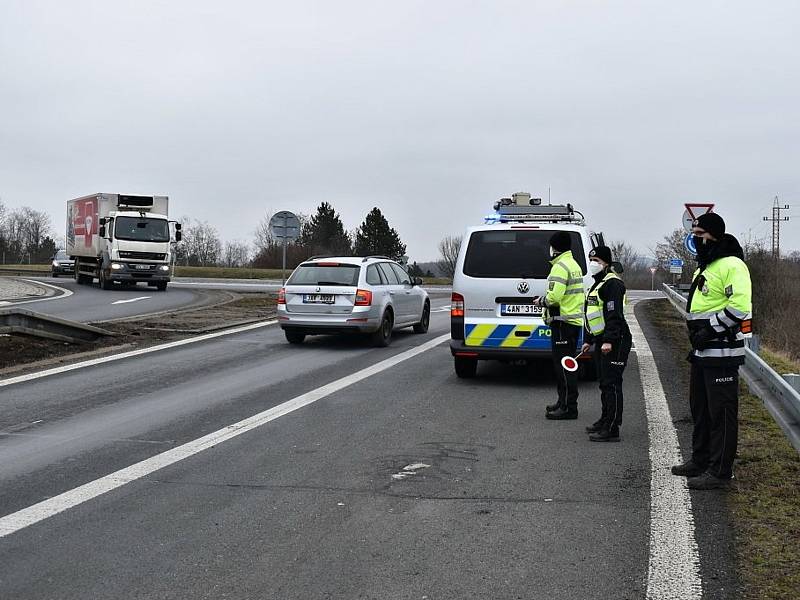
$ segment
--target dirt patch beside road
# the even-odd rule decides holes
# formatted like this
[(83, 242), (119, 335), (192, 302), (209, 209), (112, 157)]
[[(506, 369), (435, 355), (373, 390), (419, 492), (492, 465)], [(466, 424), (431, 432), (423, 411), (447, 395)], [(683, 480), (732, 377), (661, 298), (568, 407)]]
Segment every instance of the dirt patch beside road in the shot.
[(179, 310), (152, 316), (122, 321), (94, 324), (117, 335), (88, 343), (73, 344), (21, 335), (0, 336), (0, 378), (53, 367), (107, 354), (141, 348), (186, 338), (246, 323), (273, 318), (276, 313), (275, 307), (276, 295), (271, 293), (226, 293), (230, 300), (225, 303), (185, 310)]

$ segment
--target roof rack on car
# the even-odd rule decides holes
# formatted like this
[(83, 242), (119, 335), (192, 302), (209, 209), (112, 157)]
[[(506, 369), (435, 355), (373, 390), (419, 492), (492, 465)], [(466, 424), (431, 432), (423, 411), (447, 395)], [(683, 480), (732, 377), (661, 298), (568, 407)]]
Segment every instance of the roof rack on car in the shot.
[(395, 260), (385, 255), (369, 255), (364, 257), (363, 256), (362, 263), (368, 261), (366, 260), (372, 259), (376, 259)]
[(542, 205), (541, 198), (532, 198), (529, 193), (520, 192), (514, 194), (512, 198), (502, 198), (493, 205), (494, 213), (485, 217), (486, 224), (517, 222), (573, 223), (578, 224), (584, 224), (585, 218), (583, 214), (575, 210), (571, 204), (561, 205)]

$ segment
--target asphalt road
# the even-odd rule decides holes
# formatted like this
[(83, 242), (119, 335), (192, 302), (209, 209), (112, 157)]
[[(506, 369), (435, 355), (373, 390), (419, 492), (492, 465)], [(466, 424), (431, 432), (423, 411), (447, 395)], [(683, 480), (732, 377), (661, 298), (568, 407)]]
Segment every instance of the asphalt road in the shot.
[(134, 288), (122, 288), (110, 290), (102, 290), (96, 285), (79, 285), (71, 278), (29, 278), (25, 280), (42, 282), (69, 291), (71, 295), (65, 294), (44, 300), (20, 304), (19, 307), (78, 322), (95, 322), (134, 316), (184, 307), (198, 302), (201, 298), (196, 288), (178, 288), (170, 286), (164, 293), (140, 283)]
[(327, 394), (319, 389), (450, 332), (445, 300), (436, 300), (429, 334), (398, 333), (389, 349), (374, 349), (357, 340), (316, 337), (299, 347), (287, 345), (280, 330), (272, 326), (0, 388), (0, 514), (5, 516), (211, 433), (305, 394), (320, 396), (313, 403), (118, 487), (0, 539), (0, 589), (7, 598), (454, 598), (642, 598), (647, 580), (650, 496), (647, 428), (635, 354), (626, 373), (626, 402), (622, 444), (591, 444), (582, 429), (600, 414), (596, 383), (582, 384), (579, 421), (553, 422), (544, 420), (544, 406), (553, 400), (553, 378), (547, 363), (529, 369), (481, 362), (477, 380), (457, 380), (446, 342)]

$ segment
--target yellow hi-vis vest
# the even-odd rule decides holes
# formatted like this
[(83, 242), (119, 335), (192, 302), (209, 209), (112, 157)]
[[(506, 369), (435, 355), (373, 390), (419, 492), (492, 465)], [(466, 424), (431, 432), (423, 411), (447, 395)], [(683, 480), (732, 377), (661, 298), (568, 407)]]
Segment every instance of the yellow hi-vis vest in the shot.
[[(590, 332), (593, 336), (597, 336), (601, 334), (605, 331), (604, 306), (604, 302), (599, 295), (600, 290), (607, 281), (611, 279), (621, 279), (615, 272), (610, 271), (596, 287), (589, 292), (586, 301), (586, 330)], [(625, 294), (624, 303), (627, 304), (627, 294)]]
[(554, 258), (551, 262), (552, 266), (548, 279), (548, 286), (544, 301), (545, 306), (544, 315), (544, 322), (549, 325), (555, 321), (563, 321), (573, 325), (582, 326), (584, 321), (584, 310), (585, 292), (581, 267), (575, 260), (571, 251), (567, 251)]
[(751, 331), (752, 291), (749, 271), (745, 263), (737, 257), (727, 256), (712, 262), (702, 272), (698, 269), (694, 275), (694, 284), (695, 290), (689, 301), (687, 320), (691, 331), (703, 326), (710, 326), (718, 337), (708, 343), (706, 348), (692, 350), (692, 354), (700, 363), (717, 364), (743, 364), (745, 354), (745, 336)]

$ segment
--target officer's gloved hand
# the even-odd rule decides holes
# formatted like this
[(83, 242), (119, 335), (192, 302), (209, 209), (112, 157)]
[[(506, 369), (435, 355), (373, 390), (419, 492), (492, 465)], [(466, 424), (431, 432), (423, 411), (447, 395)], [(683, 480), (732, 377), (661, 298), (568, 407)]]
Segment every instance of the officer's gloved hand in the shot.
[(690, 341), (693, 349), (698, 350), (705, 349), (707, 343), (718, 337), (716, 333), (710, 326), (706, 325), (689, 335), (690, 337)]

